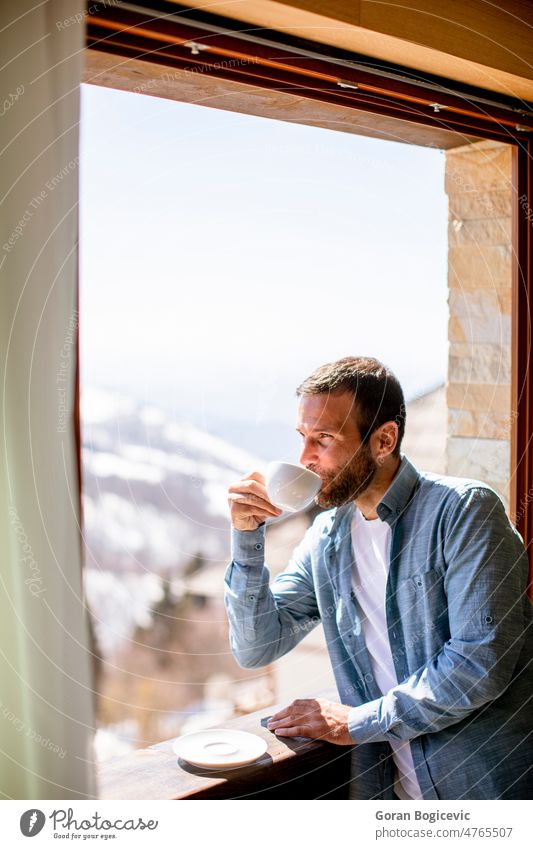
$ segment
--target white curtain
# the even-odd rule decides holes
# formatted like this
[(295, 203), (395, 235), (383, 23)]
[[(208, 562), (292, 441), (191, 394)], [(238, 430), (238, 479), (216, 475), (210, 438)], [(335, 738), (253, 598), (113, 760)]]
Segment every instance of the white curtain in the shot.
[(87, 613), (82, 591), (77, 462), (74, 421), (78, 315), (77, 280), (79, 91), (84, 47), (84, 5), (77, 0), (38, 2), (3, 0), (0, 6), (0, 59), (3, 101), (0, 105), (0, 194), (1, 200), (0, 275), (0, 796), (14, 799), (95, 798), (93, 754), (94, 715)]

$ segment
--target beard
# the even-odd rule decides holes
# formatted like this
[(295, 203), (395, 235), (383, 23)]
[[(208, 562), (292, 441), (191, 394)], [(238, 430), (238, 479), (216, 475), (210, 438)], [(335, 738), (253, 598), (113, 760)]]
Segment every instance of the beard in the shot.
[(352, 460), (333, 472), (321, 470), (319, 466), (308, 466), (310, 470), (320, 475), (323, 482), (321, 489), (315, 498), (316, 505), (325, 508), (339, 507), (356, 498), (366, 490), (374, 478), (378, 467), (372, 456), (370, 449), (367, 445), (361, 445)]

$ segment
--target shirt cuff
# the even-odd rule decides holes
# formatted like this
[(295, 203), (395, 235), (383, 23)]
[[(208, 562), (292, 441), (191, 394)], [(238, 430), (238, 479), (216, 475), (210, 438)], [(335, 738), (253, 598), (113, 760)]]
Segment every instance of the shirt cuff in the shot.
[(379, 723), (379, 713), (382, 706), (383, 698), (379, 698), (359, 706), (352, 707), (348, 715), (348, 726), (349, 732), (354, 742), (359, 744), (363, 743), (384, 741), (389, 739), (387, 734), (383, 733)]
[(231, 559), (240, 566), (249, 567), (262, 567), (264, 563), (265, 529), (265, 525), (263, 524), (253, 531), (242, 531), (232, 528), (231, 535)]

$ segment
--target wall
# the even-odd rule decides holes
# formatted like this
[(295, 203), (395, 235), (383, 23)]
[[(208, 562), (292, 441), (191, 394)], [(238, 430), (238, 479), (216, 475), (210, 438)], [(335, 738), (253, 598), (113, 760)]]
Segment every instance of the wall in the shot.
[(510, 430), (512, 419), (510, 386), (511, 374), (511, 298), (512, 278), (511, 209), (512, 197), (511, 174), (511, 147), (496, 142), (482, 141), (446, 152), (446, 190), (449, 201), (449, 363), (447, 389), (448, 418), (447, 473), (484, 480), (496, 489), (509, 510)]

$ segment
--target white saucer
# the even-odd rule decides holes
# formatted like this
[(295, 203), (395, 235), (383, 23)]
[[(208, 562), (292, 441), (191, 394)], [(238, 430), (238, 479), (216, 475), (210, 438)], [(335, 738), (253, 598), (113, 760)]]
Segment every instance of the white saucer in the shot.
[(268, 746), (267, 741), (256, 735), (238, 730), (222, 729), (208, 729), (187, 734), (176, 739), (172, 746), (174, 752), (182, 759), (196, 766), (215, 768), (240, 766), (254, 761), (264, 754)]

